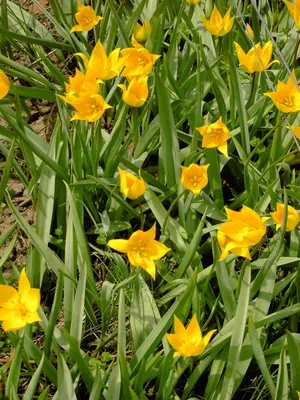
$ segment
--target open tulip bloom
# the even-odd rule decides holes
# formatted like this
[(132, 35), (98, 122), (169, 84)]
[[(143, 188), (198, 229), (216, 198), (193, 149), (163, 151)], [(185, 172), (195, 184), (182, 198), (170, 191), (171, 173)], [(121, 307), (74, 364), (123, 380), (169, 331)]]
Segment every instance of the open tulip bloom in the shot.
[(202, 333), (196, 315), (194, 315), (191, 320), (189, 324), (186, 329), (178, 318), (174, 315), (174, 334), (166, 334), (167, 339), (171, 345), (175, 350), (174, 357), (180, 355), (185, 357), (198, 356), (203, 352), (209, 343), (212, 336), (217, 330), (212, 330), (202, 337)]
[(239, 212), (231, 210), (225, 206), (226, 215), (228, 220), (218, 228), (217, 237), (222, 253), (219, 261), (224, 260), (229, 254), (231, 252), (239, 256), (249, 259), (251, 259), (249, 248), (258, 244), (266, 232), (266, 227), (264, 222), (269, 218), (261, 218), (254, 210), (244, 205)]
[(286, 84), (280, 81), (278, 81), (277, 91), (273, 92), (263, 93), (267, 96), (270, 97), (278, 109), (284, 113), (296, 112), (300, 111), (300, 90), (299, 86), (294, 83), (298, 81), (297, 80), (294, 71), (292, 72), (293, 78), (290, 75)]
[(138, 267), (143, 269), (149, 273), (153, 279), (155, 279), (156, 273), (155, 260), (158, 260), (165, 256), (165, 254), (171, 250), (163, 244), (155, 240), (156, 230), (156, 224), (154, 224), (151, 229), (147, 231), (143, 231), (139, 230), (135, 232), (130, 236), (129, 240), (119, 239), (110, 240), (108, 243), (108, 246), (122, 253), (126, 253), (128, 257), (129, 261), (133, 266)]
[(122, 100), (127, 104), (133, 107), (139, 107), (143, 106), (147, 99), (149, 93), (147, 81), (148, 81), (148, 76), (142, 76), (137, 77), (133, 78), (129, 83), (128, 87), (122, 83), (117, 86), (122, 89), (123, 92), (122, 96)]
[(298, 29), (300, 29), (300, 0), (295, 0), (295, 3), (290, 2), (292, 1), (283, 0), (286, 5), (288, 8), (289, 12), (295, 23)]
[(78, 11), (75, 15), (75, 18), (78, 23), (79, 24), (75, 25), (71, 28), (71, 32), (89, 31), (95, 27), (101, 19), (104, 19), (100, 16), (97, 16), (94, 10), (91, 6), (86, 6), (80, 3), (78, 3)]
[(254, 46), (246, 53), (244, 52), (239, 44), (235, 42), (236, 50), (240, 65), (246, 72), (251, 73), (257, 72), (261, 72), (267, 69), (274, 63), (279, 63), (279, 61), (275, 60), (271, 62), (270, 61), (272, 54), (273, 49), (271, 40), (269, 41), (261, 48), (260, 42)]
[(5, 332), (14, 331), (21, 329), (27, 325), (41, 320), (37, 312), (40, 302), (40, 290), (38, 289), (31, 288), (29, 281), (26, 275), (25, 269), (23, 269), (20, 275), (18, 290), (8, 285), (0, 285), (0, 321), (3, 321), (2, 326)]
[(199, 165), (193, 163), (188, 167), (181, 166), (182, 170), (181, 181), (182, 186), (186, 189), (192, 191), (194, 195), (199, 195), (200, 191), (208, 184), (208, 178), (207, 171), (209, 164), (199, 166)]
[(222, 121), (222, 116), (216, 122), (210, 125), (205, 126), (198, 128), (196, 128), (203, 137), (202, 143), (202, 147), (207, 148), (211, 148), (218, 147), (216, 148), (228, 158), (227, 141), (230, 136), (229, 130), (226, 126)]
[(234, 21), (234, 17), (230, 17), (230, 7), (223, 18), (221, 14), (215, 5), (210, 18), (208, 21), (204, 16), (200, 16), (203, 22), (205, 27), (210, 34), (217, 36), (223, 36), (229, 32), (232, 28)]

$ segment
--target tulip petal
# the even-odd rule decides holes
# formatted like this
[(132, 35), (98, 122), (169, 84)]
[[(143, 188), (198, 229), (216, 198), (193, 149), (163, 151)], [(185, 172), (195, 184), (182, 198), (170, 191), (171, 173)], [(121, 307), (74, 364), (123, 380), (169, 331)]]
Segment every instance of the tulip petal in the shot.
[(156, 276), (156, 267), (154, 261), (153, 261), (149, 259), (145, 258), (144, 260), (143, 258), (143, 265), (140, 266), (145, 270), (145, 271), (149, 273), (151, 277), (155, 280)]
[(180, 337), (176, 334), (168, 334), (167, 332), (166, 336), (168, 341), (173, 348), (177, 351), (179, 350), (182, 344), (182, 341)]
[(152, 253), (151, 258), (153, 260), (158, 260), (165, 256), (165, 254), (171, 250), (171, 249), (167, 247), (163, 244), (155, 240), (154, 240), (150, 242), (149, 247), (151, 246)]
[(40, 304), (40, 290), (38, 289), (31, 288), (29, 291), (25, 302), (27, 309), (34, 313), (36, 312)]
[(19, 281), (18, 290), (19, 294), (21, 298), (27, 297), (31, 287), (30, 288), (30, 283), (28, 279), (24, 268), (21, 272)]
[(10, 318), (6, 320), (2, 323), (2, 327), (5, 332), (15, 331), (21, 329), (26, 326), (26, 323), (24, 319), (20, 317), (15, 314)]
[(189, 336), (199, 340), (200, 342), (202, 338), (202, 333), (197, 319), (196, 314), (194, 314), (186, 330), (186, 334)]
[(113, 239), (115, 240), (111, 240), (108, 242), (108, 246), (115, 250), (116, 250), (123, 253), (128, 253), (128, 248), (129, 240), (119, 239)]
[(17, 295), (17, 293), (16, 289), (10, 286), (6, 285), (0, 285), (0, 306), (2, 306), (2, 303), (8, 302), (13, 296)]
[(204, 348), (206, 348), (210, 340), (213, 335), (217, 330), (215, 329), (210, 331), (204, 336), (204, 337), (202, 341), (202, 343), (204, 346)]
[(174, 328), (175, 334), (182, 338), (185, 334), (186, 336), (186, 330), (184, 326), (177, 316), (175, 314), (174, 316)]
[(32, 323), (41, 321), (41, 319), (38, 314), (37, 312), (33, 312), (31, 313), (26, 315), (26, 322), (30, 324)]

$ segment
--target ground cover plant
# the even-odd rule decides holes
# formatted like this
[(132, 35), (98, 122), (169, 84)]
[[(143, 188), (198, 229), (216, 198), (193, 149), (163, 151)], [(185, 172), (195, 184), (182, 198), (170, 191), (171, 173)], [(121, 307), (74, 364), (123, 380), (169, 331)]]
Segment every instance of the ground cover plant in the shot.
[(299, 399), (300, 342), (299, 325), (300, 299), (300, 224), (300, 131), (298, 114), (300, 110), (299, 57), (300, 2), (219, 0), (99, 0), (89, 1), (57, 0), (24, 2), (1, 0), (0, 53), (0, 203), (1, 207), (0, 254), (0, 399), (156, 399), (164, 400)]

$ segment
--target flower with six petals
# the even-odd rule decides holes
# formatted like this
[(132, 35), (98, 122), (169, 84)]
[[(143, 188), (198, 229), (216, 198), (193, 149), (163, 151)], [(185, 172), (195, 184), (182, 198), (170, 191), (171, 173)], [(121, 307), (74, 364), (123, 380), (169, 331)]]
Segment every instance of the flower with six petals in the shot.
[(3, 321), (2, 326), (5, 332), (14, 331), (21, 329), (27, 325), (41, 320), (37, 312), (40, 302), (40, 290), (32, 288), (31, 289), (29, 281), (26, 275), (25, 269), (23, 269), (20, 274), (18, 290), (10, 286), (4, 285), (0, 285), (0, 321)]
[(9, 90), (10, 86), (10, 83), (8, 78), (4, 72), (0, 70), (0, 99), (4, 98), (7, 94)]
[(138, 43), (133, 36), (132, 39), (133, 48), (128, 48), (121, 50), (122, 60), (123, 64), (125, 67), (121, 74), (123, 76), (129, 79), (132, 79), (140, 75), (147, 75), (151, 73), (153, 66), (156, 61), (160, 56), (160, 55), (151, 54), (148, 50)]
[(243, 51), (241, 47), (238, 43), (234, 42), (236, 49), (237, 54), (240, 65), (247, 73), (261, 72), (267, 69), (274, 63), (279, 63), (279, 61), (275, 60), (271, 62), (270, 61), (272, 54), (273, 47), (272, 46), (272, 42), (268, 41), (261, 49), (260, 43), (257, 44), (250, 49), (247, 54)]
[(208, 184), (208, 180), (207, 171), (209, 164), (199, 166), (199, 165), (193, 163), (188, 167), (181, 166), (182, 170), (181, 181), (182, 186), (186, 189), (192, 191), (194, 195), (198, 195), (203, 188)]
[(142, 178), (138, 178), (134, 175), (120, 168), (118, 168), (118, 169), (120, 176), (120, 190), (124, 195), (124, 196), (134, 200), (141, 196), (145, 193), (146, 188), (144, 180)]
[(209, 20), (202, 16), (201, 17), (205, 27), (210, 34), (217, 36), (223, 36), (229, 32), (232, 28), (234, 21), (234, 17), (230, 17), (230, 7), (223, 18), (221, 14), (215, 5)]
[(216, 122), (210, 125), (203, 126), (199, 128), (196, 128), (203, 137), (202, 143), (202, 147), (207, 148), (212, 148), (217, 147), (219, 151), (228, 157), (227, 144), (227, 140), (229, 139), (230, 135), (229, 129), (226, 126), (222, 121), (222, 116)]
[(141, 42), (146, 42), (150, 37), (152, 29), (150, 23), (150, 22), (145, 20), (143, 24), (142, 25), (138, 23), (135, 26), (133, 33), (136, 40), (136, 41)]
[(119, 239), (111, 240), (108, 242), (108, 246), (120, 252), (127, 254), (129, 261), (133, 266), (142, 268), (143, 269), (150, 274), (153, 279), (155, 279), (156, 269), (154, 261), (160, 259), (165, 256), (165, 254), (171, 250), (163, 244), (155, 240), (156, 230), (156, 225), (154, 224), (151, 229), (147, 231), (143, 231), (139, 230), (135, 232), (130, 236), (129, 240)]
[(71, 32), (80, 31), (89, 31), (95, 27), (101, 19), (104, 19), (100, 16), (97, 16), (94, 10), (91, 6), (86, 6), (80, 3), (78, 3), (78, 11), (75, 15), (75, 18), (78, 23), (71, 28)]
[(105, 110), (112, 107), (105, 102), (102, 96), (98, 94), (93, 95), (80, 97), (72, 101), (72, 106), (76, 109), (77, 113), (70, 119), (73, 120), (84, 120), (90, 122), (94, 122), (98, 120), (103, 114)]
[(100, 41), (98, 41), (93, 49), (91, 54), (90, 59), (83, 53), (76, 53), (76, 55), (80, 56), (83, 60), (85, 67), (87, 71), (86, 74), (88, 77), (92, 76), (98, 79), (104, 80), (108, 80), (113, 78), (117, 76), (121, 71), (123, 67), (122, 61), (119, 57), (120, 49), (118, 48), (114, 49), (107, 57), (104, 47)]
[(123, 90), (122, 98), (125, 103), (133, 107), (140, 107), (146, 102), (149, 92), (147, 82), (148, 80), (148, 76), (142, 75), (132, 79), (129, 83), (128, 88), (123, 84), (117, 85)]
[(193, 316), (189, 324), (186, 329), (178, 318), (174, 314), (174, 334), (166, 334), (168, 340), (171, 345), (175, 350), (174, 357), (181, 355), (187, 357), (195, 356), (199, 356), (204, 351), (208, 344), (212, 336), (217, 330), (211, 330), (203, 337), (196, 315)]
[[(288, 205), (287, 210), (287, 218), (285, 231), (288, 232), (292, 230), (297, 226), (300, 221), (300, 215), (298, 211), (294, 208), (292, 206)], [(271, 212), (270, 214), (272, 218), (276, 223), (276, 230), (277, 230), (281, 227), (284, 217), (284, 204), (278, 203), (276, 205), (276, 210), (275, 212)]]
[(295, 23), (298, 29), (300, 29), (300, 0), (296, 0), (295, 3), (285, 0), (283, 0), (286, 5), (288, 8), (289, 12)]
[(222, 251), (220, 261), (226, 258), (230, 252), (242, 257), (249, 259), (251, 259), (249, 251), (249, 247), (256, 245), (266, 233), (266, 228), (264, 223), (268, 218), (262, 218), (253, 210), (247, 206), (243, 206), (240, 212), (236, 212), (225, 207), (228, 220), (218, 228), (217, 237), (219, 245)]
[(79, 97), (93, 95), (99, 93), (99, 84), (95, 78), (91, 76), (89, 77), (85, 75), (80, 71), (77, 68), (74, 77), (70, 76), (69, 79), (69, 83), (65, 83), (66, 91), (65, 95), (57, 95), (66, 102), (70, 104)]
[(290, 75), (286, 84), (278, 80), (278, 84), (276, 92), (272, 92), (264, 93), (266, 96), (270, 97), (276, 106), (279, 110), (285, 113), (296, 112), (300, 111), (300, 95), (299, 86), (294, 83), (294, 79), (296, 83), (297, 80), (293, 70), (293, 79)]

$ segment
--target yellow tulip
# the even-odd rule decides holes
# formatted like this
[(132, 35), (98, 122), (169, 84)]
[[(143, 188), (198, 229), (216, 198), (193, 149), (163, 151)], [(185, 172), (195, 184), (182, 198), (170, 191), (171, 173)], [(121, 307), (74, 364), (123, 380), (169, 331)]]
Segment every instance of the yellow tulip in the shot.
[(269, 218), (261, 218), (255, 211), (248, 207), (243, 206), (240, 212), (233, 211), (225, 207), (228, 221), (223, 224), (218, 228), (217, 237), (222, 253), (220, 259), (220, 261), (226, 258), (230, 252), (242, 257), (249, 259), (251, 259), (249, 251), (249, 247), (256, 245), (259, 242), (266, 232), (266, 228), (264, 222)]
[[(287, 212), (287, 219), (285, 231), (288, 232), (292, 230), (297, 226), (300, 221), (300, 215), (298, 211), (294, 208), (293, 207), (288, 205)], [(276, 223), (276, 230), (278, 230), (282, 224), (284, 216), (284, 204), (278, 203), (277, 203), (276, 207), (276, 211), (270, 213), (272, 218)]]
[(170, 344), (175, 350), (174, 357), (181, 355), (187, 357), (195, 356), (199, 356), (205, 349), (209, 343), (212, 336), (217, 330), (211, 330), (203, 337), (196, 315), (194, 315), (191, 320), (189, 324), (186, 329), (178, 318), (174, 315), (174, 334), (166, 334), (168, 340)]
[(290, 128), (294, 134), (299, 140), (300, 138), (300, 126), (287, 126), (287, 128)]
[(89, 77), (85, 75), (80, 71), (77, 68), (74, 77), (69, 76), (69, 83), (65, 83), (66, 91), (65, 95), (57, 95), (61, 98), (67, 103), (72, 104), (73, 101), (82, 96), (87, 96), (99, 93), (99, 84), (95, 77)]
[(246, 27), (245, 33), (253, 40), (254, 40), (254, 32), (251, 26), (250, 26), (247, 22)]
[(199, 0), (186, 0), (187, 3), (191, 5), (194, 5), (199, 3), (201, 1)]
[(120, 190), (124, 195), (124, 196), (134, 200), (141, 196), (145, 193), (146, 188), (144, 180), (142, 178), (138, 178), (134, 175), (128, 172), (123, 170), (119, 167), (118, 169), (120, 176)]
[(298, 396), (299, 400), (300, 400), (300, 392), (297, 391)]
[(271, 62), (270, 61), (272, 54), (273, 47), (272, 46), (272, 42), (268, 41), (261, 49), (260, 43), (253, 46), (247, 54), (243, 51), (241, 47), (238, 43), (234, 42), (236, 50), (240, 65), (246, 72), (250, 73), (259, 72), (263, 71), (267, 69), (274, 63), (279, 63), (279, 61), (275, 60)]
[(146, 42), (150, 37), (152, 29), (149, 21), (144, 21), (143, 25), (142, 25), (138, 23), (136, 24), (133, 32), (135, 39), (139, 42)]
[(19, 330), (29, 324), (39, 321), (41, 320), (37, 312), (40, 302), (40, 290), (31, 288), (29, 281), (26, 275), (25, 269), (23, 269), (20, 275), (18, 290), (10, 286), (4, 285), (0, 285), (0, 321), (3, 321), (2, 326), (3, 330), (6, 332)]
[(207, 171), (209, 164), (204, 165), (200, 166), (194, 163), (187, 167), (182, 166), (181, 169), (182, 167), (181, 183), (184, 188), (189, 190), (193, 192), (194, 195), (198, 195), (203, 188), (208, 184), (208, 180)]
[(78, 11), (75, 15), (75, 18), (78, 23), (79, 24), (75, 25), (71, 28), (71, 32), (80, 31), (89, 31), (95, 27), (98, 23), (99, 21), (103, 19), (101, 16), (97, 16), (94, 10), (91, 6), (84, 6), (83, 4), (79, 3), (78, 4)]
[(295, 23), (298, 29), (300, 29), (300, 0), (296, 0), (295, 3), (293, 3), (289, 1), (283, 0), (286, 5), (288, 8), (289, 12)]
[(230, 7), (223, 18), (221, 14), (215, 5), (211, 15), (210, 20), (207, 20), (205, 17), (201, 16), (202, 20), (207, 31), (213, 35), (218, 36), (223, 36), (229, 32), (232, 28), (234, 21), (234, 17), (230, 17), (230, 9), (231, 11)]
[(123, 91), (122, 98), (125, 103), (133, 107), (141, 107), (146, 101), (149, 93), (147, 84), (148, 76), (138, 76), (140, 77), (133, 78), (130, 82), (127, 88), (124, 84), (120, 84), (118, 85), (122, 90)]
[(10, 86), (10, 83), (8, 78), (4, 72), (0, 70), (0, 99), (4, 98), (7, 94), (9, 90)]
[(229, 130), (226, 126), (222, 121), (222, 116), (216, 122), (210, 125), (205, 126), (198, 128), (196, 128), (203, 137), (202, 143), (202, 147), (207, 148), (212, 148), (217, 147), (219, 151), (228, 157), (227, 142), (230, 136)]
[(109, 247), (122, 253), (126, 253), (131, 264), (136, 267), (140, 267), (150, 274), (153, 279), (155, 279), (156, 271), (155, 265), (154, 261), (160, 259), (165, 256), (165, 254), (171, 250), (163, 244), (155, 240), (156, 230), (156, 225), (154, 224), (150, 230), (144, 232), (144, 231), (139, 230), (135, 232), (130, 236), (129, 240), (119, 239), (111, 240), (107, 243)]
[(104, 48), (101, 42), (99, 40), (95, 46), (91, 54), (90, 59), (82, 53), (75, 53), (83, 59), (87, 71), (86, 74), (88, 76), (92, 76), (98, 79), (104, 80), (108, 80), (113, 78), (118, 75), (121, 71), (123, 67), (122, 61), (119, 58), (120, 49), (117, 48), (111, 52), (109, 56), (107, 56)]
[[(276, 106), (279, 110), (285, 113), (296, 112), (300, 111), (300, 95), (299, 86), (294, 83), (292, 77), (289, 77), (286, 84), (280, 81), (279, 80), (276, 92), (272, 92), (264, 93), (266, 96), (270, 97)], [(292, 73), (295, 80), (297, 82), (294, 71)]]
[(133, 48), (127, 48), (121, 51), (122, 56), (123, 60), (123, 64), (125, 67), (121, 74), (123, 76), (129, 79), (132, 79), (138, 76), (143, 75), (147, 75), (151, 73), (153, 66), (156, 61), (160, 56), (160, 55), (151, 54), (148, 50), (138, 43), (133, 36), (132, 39)]
[(72, 102), (72, 106), (76, 109), (77, 113), (70, 119), (73, 120), (84, 120), (90, 122), (94, 122), (98, 120), (103, 114), (105, 110), (112, 107), (105, 102), (102, 96), (98, 94), (93, 95), (80, 97), (76, 99)]

